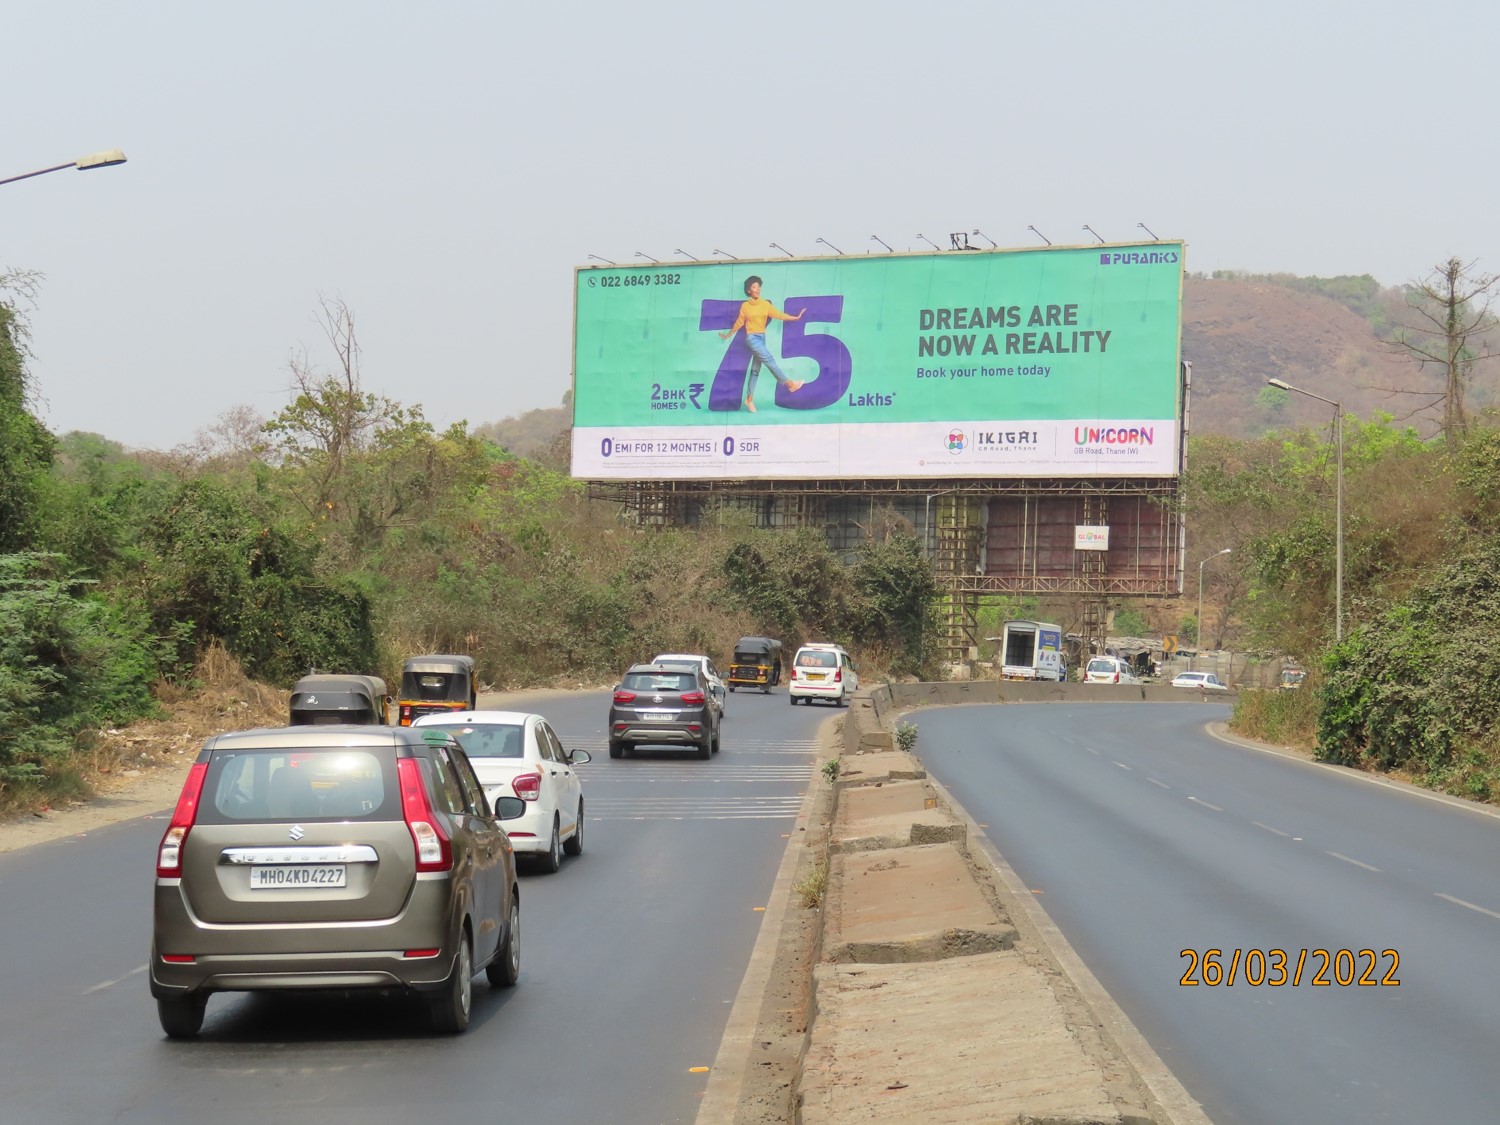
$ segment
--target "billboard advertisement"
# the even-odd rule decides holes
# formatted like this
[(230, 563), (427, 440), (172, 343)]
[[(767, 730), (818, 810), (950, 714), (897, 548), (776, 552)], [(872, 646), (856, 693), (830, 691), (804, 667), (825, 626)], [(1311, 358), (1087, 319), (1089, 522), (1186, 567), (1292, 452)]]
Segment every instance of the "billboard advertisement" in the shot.
[(620, 480), (1174, 476), (1178, 468), (1180, 315), (1184, 246), (1179, 241), (1076, 247), (579, 268), (575, 274), (573, 475), (582, 479)]

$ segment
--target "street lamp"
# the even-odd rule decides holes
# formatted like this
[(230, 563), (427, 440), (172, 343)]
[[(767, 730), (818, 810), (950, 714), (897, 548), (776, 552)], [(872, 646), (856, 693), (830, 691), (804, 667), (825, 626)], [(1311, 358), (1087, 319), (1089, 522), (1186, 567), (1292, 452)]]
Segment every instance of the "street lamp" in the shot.
[(121, 150), (113, 149), (88, 155), (69, 162), (23, 174), (0, 179), (0, 185), (70, 168), (81, 170), (118, 165), (126, 162), (126, 156)]
[[(1202, 650), (1204, 637), (1203, 618), (1203, 600), (1204, 568), (1207, 562), (1215, 558), (1231, 553), (1232, 548), (1226, 548), (1201, 561), (1199, 565), (1200, 572), (1198, 598), (1197, 624), (1196, 626), (1198, 635), (1195, 653)], [(1196, 654), (1192, 665), (1196, 671)]]
[(1272, 378), (1267, 380), (1268, 385), (1290, 392), (1301, 394), (1333, 406), (1335, 411), (1336, 473), (1336, 603), (1335, 636), (1336, 644), (1342, 641), (1344, 572), (1343, 489), (1344, 465), (1343, 412), (1341, 403), (1291, 385), (1279, 379)]

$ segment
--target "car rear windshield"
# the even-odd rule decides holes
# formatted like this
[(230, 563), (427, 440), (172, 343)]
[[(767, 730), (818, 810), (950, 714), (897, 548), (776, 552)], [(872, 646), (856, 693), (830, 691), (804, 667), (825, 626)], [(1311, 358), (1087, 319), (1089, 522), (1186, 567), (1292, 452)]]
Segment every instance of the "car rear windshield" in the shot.
[(795, 659), (798, 667), (827, 668), (836, 667), (838, 662), (837, 654), (831, 651), (823, 650), (809, 650), (800, 652)]
[(524, 729), (518, 724), (484, 723), (456, 724), (423, 724), (421, 729), (433, 728), (445, 731), (454, 737), (470, 759), (521, 759), (524, 755)]
[(1114, 673), (1117, 669), (1116, 661), (1105, 659), (1095, 659), (1090, 662), (1087, 669), (1090, 672), (1103, 672)]
[(635, 691), (656, 691), (685, 692), (697, 689), (696, 679), (690, 672), (668, 672), (628, 673), (622, 686)]
[(359, 748), (282, 749), (214, 751), (210, 758), (197, 819), (205, 823), (222, 823), (339, 820), (400, 820), (399, 791), (395, 781), (393, 755), (387, 750)]

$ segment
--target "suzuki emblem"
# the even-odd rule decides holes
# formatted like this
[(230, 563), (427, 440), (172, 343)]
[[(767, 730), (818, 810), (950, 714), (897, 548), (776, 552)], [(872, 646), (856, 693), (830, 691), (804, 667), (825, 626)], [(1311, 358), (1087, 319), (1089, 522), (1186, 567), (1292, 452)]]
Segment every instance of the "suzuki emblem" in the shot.
[(294, 841), (300, 841), (305, 835), (304, 829), (299, 825), (293, 825), (289, 831), (289, 837)]

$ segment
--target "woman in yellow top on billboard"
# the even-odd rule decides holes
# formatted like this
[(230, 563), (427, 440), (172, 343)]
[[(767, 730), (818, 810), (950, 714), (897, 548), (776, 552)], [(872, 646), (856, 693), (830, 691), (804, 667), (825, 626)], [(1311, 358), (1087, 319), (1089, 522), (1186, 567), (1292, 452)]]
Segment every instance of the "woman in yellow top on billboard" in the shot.
[(805, 309), (793, 316), (778, 311), (770, 301), (761, 297), (762, 278), (752, 275), (743, 284), (748, 299), (741, 305), (737, 321), (729, 331), (720, 333), (721, 339), (728, 339), (743, 327), (746, 331), (746, 340), (752, 354), (746, 387), (745, 406), (749, 412), (756, 412), (753, 397), (756, 382), (762, 365), (768, 367), (777, 381), (785, 385), (789, 392), (796, 392), (804, 385), (801, 381), (790, 379), (781, 369), (766, 345), (765, 333), (769, 320), (796, 321), (802, 319)]

